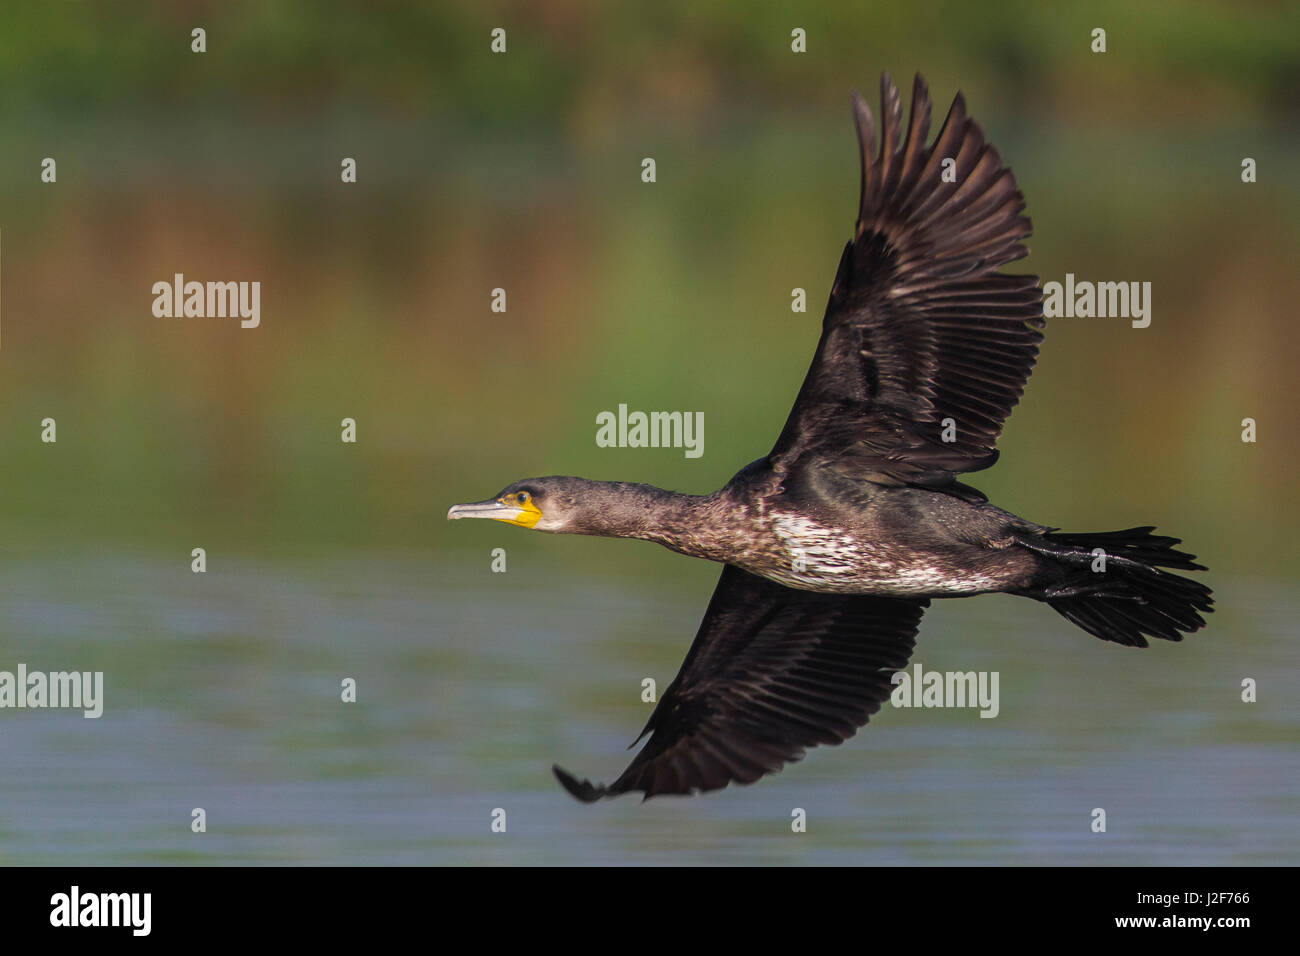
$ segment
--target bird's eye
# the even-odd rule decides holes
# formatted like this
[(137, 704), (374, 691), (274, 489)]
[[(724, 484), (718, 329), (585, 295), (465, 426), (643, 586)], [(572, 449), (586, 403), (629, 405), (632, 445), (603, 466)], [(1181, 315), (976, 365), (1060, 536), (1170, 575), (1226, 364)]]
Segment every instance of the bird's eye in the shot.
[(516, 495), (516, 499), (518, 503), (522, 504), (527, 502), (529, 497), (528, 493), (524, 492), (520, 492)]

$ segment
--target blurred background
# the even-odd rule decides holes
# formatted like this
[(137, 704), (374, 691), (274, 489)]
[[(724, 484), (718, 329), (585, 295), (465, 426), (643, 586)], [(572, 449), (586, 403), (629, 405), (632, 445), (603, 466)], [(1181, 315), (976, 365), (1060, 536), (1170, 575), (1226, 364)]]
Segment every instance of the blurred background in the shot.
[[(1268, 3), (1041, 5), (682, 2), (598, 5), (574, 2), (9, 4), (0, 13), (0, 433), (6, 464), (0, 471), (0, 668), (105, 670), (105, 714), (0, 711), (0, 862), (536, 863), (557, 862), (1295, 863), (1300, 858), (1295, 570), (1297, 254), (1300, 249), (1300, 6)], [(449, 504), (485, 498), (516, 477), (563, 473), (709, 492), (772, 445), (806, 368), (859, 188), (849, 89), (875, 102), (882, 69), (909, 95), (913, 71), (928, 79), (938, 124), (958, 89), (1019, 180), (1035, 227), (1030, 257), (1008, 271), (1153, 283), (1151, 327), (1116, 319), (1055, 319), (996, 468), (972, 480), (1003, 508), (1074, 531), (1157, 524), (1208, 562), (1221, 609), (1201, 635), (1141, 652), (1099, 644), (1036, 604), (999, 597), (945, 604), (928, 614), (916, 658), (928, 668), (1000, 670), (1003, 715), (886, 710), (857, 738), (757, 786), (692, 800), (577, 807), (550, 780), (550, 761), (610, 780), (647, 715), (640, 679), (671, 680), (701, 616), (717, 570), (640, 543), (534, 535), (489, 522), (446, 523)], [(261, 321), (154, 318), (152, 284), (180, 271), (189, 279), (261, 281)], [(706, 450), (597, 448), (595, 415), (618, 407), (704, 412)], [(1089, 834), (1089, 811), (1110, 807), (1111, 833)], [(810, 810), (809, 834), (789, 834), (792, 806)], [(1239, 702), (1244, 677), (1261, 679), (1260, 702)], [(358, 703), (339, 703), (339, 680), (357, 678)], [(792, 288), (808, 290), (808, 315), (790, 313)], [(208, 810), (208, 833), (190, 833), (191, 808)], [(509, 812), (508, 834), (488, 832), (495, 807)], [(357, 183), (339, 182), (342, 158), (357, 159)], [(339, 441), (343, 417), (357, 420), (357, 444)], [(494, 547), (507, 548), (508, 573), (490, 572)], [(1242, 158), (1258, 161), (1258, 183), (1241, 183)], [(190, 572), (193, 547), (207, 549), (207, 573)], [(641, 183), (642, 158), (657, 160), (657, 183)], [(807, 54), (791, 53), (793, 28), (807, 30)], [(57, 419), (57, 444), (39, 440), (45, 417)], [(1093, 28), (1107, 30), (1107, 53), (1090, 52)], [(57, 160), (57, 183), (40, 182), (43, 158)], [(507, 53), (489, 51), (494, 27), (506, 29)], [(205, 29), (207, 53), (191, 53), (192, 28)], [(507, 290), (508, 312), (489, 311), (496, 287)], [(1240, 441), (1245, 417), (1258, 422), (1258, 442)]]

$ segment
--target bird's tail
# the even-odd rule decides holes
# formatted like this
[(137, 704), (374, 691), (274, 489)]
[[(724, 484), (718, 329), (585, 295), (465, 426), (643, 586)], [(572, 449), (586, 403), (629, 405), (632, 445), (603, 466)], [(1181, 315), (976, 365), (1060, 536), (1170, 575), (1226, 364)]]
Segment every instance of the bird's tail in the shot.
[(1213, 611), (1211, 590), (1199, 582), (1163, 569), (1205, 570), (1192, 555), (1175, 549), (1180, 539), (1152, 534), (1153, 526), (1101, 533), (1045, 533), (1020, 543), (1052, 559), (1055, 581), (1030, 593), (1050, 606), (1068, 620), (1101, 639), (1129, 646), (1147, 647), (1146, 635), (1175, 642), (1206, 625), (1200, 613)]

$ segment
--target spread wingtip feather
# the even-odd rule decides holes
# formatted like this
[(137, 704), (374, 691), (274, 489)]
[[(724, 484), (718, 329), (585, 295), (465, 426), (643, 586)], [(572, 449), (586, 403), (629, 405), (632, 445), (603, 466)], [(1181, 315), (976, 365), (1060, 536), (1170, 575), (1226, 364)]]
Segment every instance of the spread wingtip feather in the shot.
[(607, 788), (603, 785), (594, 785), (588, 780), (579, 781), (576, 777), (557, 765), (552, 765), (552, 771), (557, 780), (568, 793), (581, 802), (586, 803), (594, 803), (607, 794)]

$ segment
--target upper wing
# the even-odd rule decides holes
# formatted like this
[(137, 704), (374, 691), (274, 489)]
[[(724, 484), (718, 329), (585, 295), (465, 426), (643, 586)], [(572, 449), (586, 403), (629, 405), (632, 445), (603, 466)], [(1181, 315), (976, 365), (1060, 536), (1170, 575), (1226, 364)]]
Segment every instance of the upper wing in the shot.
[(1028, 253), (1021, 241), (1032, 229), (1013, 175), (967, 113), (959, 93), (933, 146), (926, 147), (931, 107), (924, 81), (917, 75), (906, 136), (902, 136), (899, 94), (887, 74), (882, 79), (883, 137), (879, 156), (875, 158), (875, 128), (869, 108), (855, 92), (853, 99), (862, 160), (860, 208), (854, 236), (844, 251), (830, 297), (818, 348), (788, 421), (769, 459), (779, 473), (809, 461), (884, 483), (943, 484), (955, 473), (987, 468), (996, 458), (995, 444), (1008, 415), (1021, 396), (1042, 339), (1042, 296), (1037, 277), (998, 275), (997, 268)]
[(726, 565), (693, 644), (678, 675), (664, 693), (641, 735), (651, 731), (650, 739), (621, 776), (609, 786), (581, 782), (557, 766), (553, 771), (570, 794), (585, 802), (634, 790), (649, 796), (719, 789), (732, 781), (750, 783), (803, 755), (805, 747), (843, 742), (868, 720), (892, 691), (891, 675), (908, 664), (926, 599), (831, 595), (795, 590)]

